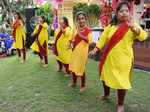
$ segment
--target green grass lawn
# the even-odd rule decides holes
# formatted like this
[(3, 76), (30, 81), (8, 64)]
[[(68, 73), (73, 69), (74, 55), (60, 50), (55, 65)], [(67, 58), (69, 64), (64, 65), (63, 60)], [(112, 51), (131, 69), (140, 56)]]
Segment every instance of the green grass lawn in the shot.
[[(99, 101), (97, 99), (99, 95), (103, 93), (103, 88), (101, 82), (99, 81), (98, 70), (98, 63), (91, 60), (88, 61), (86, 72), (87, 82), (87, 88), (84, 94), (80, 95), (78, 93), (80, 86), (80, 78), (78, 79), (78, 83), (77, 87), (73, 88), (67, 88), (67, 84), (71, 82), (72, 77), (66, 78), (64, 77), (65, 73), (64, 71), (58, 73), (54, 72), (57, 70), (57, 64), (55, 58), (55, 56), (51, 55), (49, 57), (49, 68), (44, 68), (39, 64), (39, 60), (38, 56), (29, 51), (27, 55), (27, 60), (25, 64), (21, 64), (16, 58), (16, 56), (0, 59), (0, 112), (116, 112), (116, 104), (117, 100), (116, 95), (117, 94), (116, 90), (111, 90), (111, 96), (109, 100)], [(150, 112), (150, 74), (134, 71), (132, 81), (133, 89), (129, 90), (126, 97), (125, 106), (126, 112)]]

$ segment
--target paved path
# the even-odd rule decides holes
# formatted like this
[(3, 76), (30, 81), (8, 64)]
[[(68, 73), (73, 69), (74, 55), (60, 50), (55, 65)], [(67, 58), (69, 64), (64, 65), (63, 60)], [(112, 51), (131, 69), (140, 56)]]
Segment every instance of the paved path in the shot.
[(135, 62), (135, 66), (143, 67), (150, 70), (150, 42), (142, 42), (138, 43), (140, 42), (135, 42), (133, 46), (134, 52), (135, 60), (134, 64)]

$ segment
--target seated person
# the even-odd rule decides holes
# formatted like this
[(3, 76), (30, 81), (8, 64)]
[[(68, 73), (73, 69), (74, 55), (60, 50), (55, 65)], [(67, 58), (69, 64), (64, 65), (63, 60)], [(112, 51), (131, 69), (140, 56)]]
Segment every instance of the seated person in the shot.
[(11, 37), (10, 36), (7, 32), (6, 34), (6, 28), (4, 27), (1, 28), (0, 39), (0, 43), (4, 42), (6, 50), (7, 51), (10, 47), (11, 49), (11, 47), (13, 44), (13, 38)]

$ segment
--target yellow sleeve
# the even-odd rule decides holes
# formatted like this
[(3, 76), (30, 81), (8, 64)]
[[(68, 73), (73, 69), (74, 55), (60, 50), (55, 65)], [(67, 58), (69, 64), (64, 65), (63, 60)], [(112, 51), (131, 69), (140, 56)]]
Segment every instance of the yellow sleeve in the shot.
[(76, 34), (75, 33), (77, 29), (76, 28), (75, 26), (72, 31), (72, 33), (70, 37), (69, 41), (73, 41), (75, 37)]
[(65, 33), (63, 33), (64, 37), (68, 37), (66, 38), (70, 37), (70, 28), (68, 26), (65, 30)]
[(91, 32), (88, 34), (88, 38), (89, 44), (92, 44), (92, 33)]
[(107, 42), (107, 38), (111, 25), (108, 25), (104, 30), (101, 36), (100, 36), (99, 40), (96, 45), (97, 48), (102, 49), (106, 43)]
[(49, 30), (48, 29), (48, 24), (46, 23), (45, 22), (42, 26), (42, 28)]
[(142, 41), (146, 40), (146, 39), (148, 35), (148, 33), (144, 30), (143, 30), (139, 24), (136, 23), (134, 24), (136, 28), (140, 29), (140, 35), (136, 35), (136, 39), (140, 40), (138, 41)]
[(53, 45), (55, 43), (58, 32), (58, 30), (57, 28), (54, 32), (54, 38), (52, 42)]
[(19, 20), (19, 23), (22, 28), (23, 26), (23, 24), (21, 20)]
[(33, 34), (37, 34), (38, 33), (39, 25), (37, 25), (33, 33)]

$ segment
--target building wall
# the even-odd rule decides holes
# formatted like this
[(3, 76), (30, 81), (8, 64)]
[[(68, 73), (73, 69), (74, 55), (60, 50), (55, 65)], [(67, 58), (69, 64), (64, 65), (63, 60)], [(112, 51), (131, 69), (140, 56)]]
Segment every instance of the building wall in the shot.
[(100, 5), (100, 4), (102, 0), (90, 0), (90, 4), (95, 4)]
[[(149, 3), (150, 5), (150, 0), (144, 0), (144, 1), (144, 3)], [(140, 0), (142, 1), (143, 1), (143, 0)]]
[(103, 0), (72, 0), (76, 3), (81, 3), (94, 4), (101, 4), (99, 3)]
[(65, 1), (63, 2), (58, 3), (58, 23), (60, 20), (60, 18), (64, 16), (68, 18), (69, 22), (69, 24), (72, 28), (73, 26), (73, 1), (71, 0), (65, 0), (67, 1), (63, 0)]
[(72, 0), (76, 3), (88, 3), (89, 0)]

